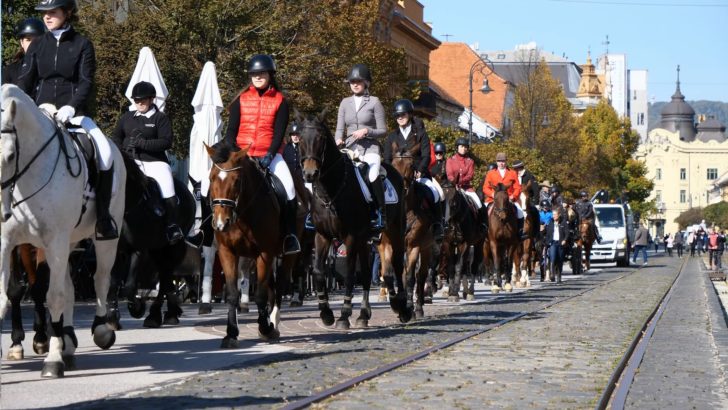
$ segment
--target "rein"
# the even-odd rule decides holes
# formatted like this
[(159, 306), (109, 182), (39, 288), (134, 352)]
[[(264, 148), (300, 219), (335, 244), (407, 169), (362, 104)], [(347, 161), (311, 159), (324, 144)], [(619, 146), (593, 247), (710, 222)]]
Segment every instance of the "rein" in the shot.
[[(249, 208), (254, 202), (258, 195), (266, 185), (267, 181), (263, 180), (260, 184), (258, 188), (252, 197), (240, 211), (236, 212), (239, 203), (238, 201), (243, 191), (243, 178), (239, 178), (239, 182), (240, 187), (238, 196), (235, 200), (226, 198), (210, 198), (210, 205), (213, 210), (216, 205), (225, 208), (230, 208), (233, 210), (233, 214), (241, 214)], [(222, 168), (218, 164), (212, 163), (219, 170), (223, 172), (236, 172), (241, 170), (245, 167), (241, 166), (243, 165), (230, 168)], [(262, 177), (265, 179), (265, 176)]]

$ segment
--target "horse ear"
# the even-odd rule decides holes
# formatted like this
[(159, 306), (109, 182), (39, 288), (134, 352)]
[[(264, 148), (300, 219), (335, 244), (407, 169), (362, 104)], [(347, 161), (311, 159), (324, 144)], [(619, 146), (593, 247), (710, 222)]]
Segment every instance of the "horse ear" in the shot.
[(207, 153), (209, 154), (207, 155), (211, 158), (213, 157), (215, 153), (215, 149), (204, 142), (203, 143), (203, 144)]
[(325, 120), (326, 116), (328, 112), (328, 108), (326, 107), (317, 115), (317, 119), (318, 121), (323, 123)]

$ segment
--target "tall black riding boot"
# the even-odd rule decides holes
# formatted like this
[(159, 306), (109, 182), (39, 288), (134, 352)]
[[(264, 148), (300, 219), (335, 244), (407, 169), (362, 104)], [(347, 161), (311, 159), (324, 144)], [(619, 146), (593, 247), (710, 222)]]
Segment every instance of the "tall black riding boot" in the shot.
[(118, 238), (118, 230), (117, 225), (110, 214), (109, 209), (113, 184), (113, 166), (108, 170), (99, 172), (98, 180), (96, 190), (96, 209), (97, 219), (95, 227), (97, 240), (110, 240)]
[(284, 239), (283, 246), (283, 254), (286, 255), (295, 254), (301, 252), (301, 247), (296, 235), (297, 200), (295, 198), (292, 200), (288, 200), (283, 211), (283, 220), (287, 234)]
[(487, 236), (488, 228), (488, 216), (487, 207), (484, 203), (478, 211), (478, 215), (480, 219), (480, 224), (484, 231)]
[(170, 245), (175, 244), (184, 239), (184, 235), (177, 223), (177, 196), (164, 199), (166, 229), (167, 239)]
[(384, 192), (384, 183), (382, 177), (378, 177), (372, 184), (373, 192), (376, 203), (378, 216), (373, 222), (373, 229), (378, 232), (384, 229), (386, 222), (386, 206)]
[(431, 208), (433, 217), (432, 226), (433, 237), (436, 242), (441, 242), (444, 236), (443, 222), (442, 209), (440, 203), (433, 203)]
[(602, 238), (595, 223), (592, 223), (591, 225), (593, 230), (594, 236), (598, 244), (601, 244), (602, 240)]

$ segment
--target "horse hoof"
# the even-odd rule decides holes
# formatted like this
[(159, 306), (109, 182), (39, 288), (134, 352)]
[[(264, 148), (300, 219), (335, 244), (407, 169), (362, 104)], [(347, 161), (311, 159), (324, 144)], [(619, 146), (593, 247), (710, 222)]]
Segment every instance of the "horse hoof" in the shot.
[(504, 287), (504, 291), (507, 292), (512, 292), (513, 288), (512, 285), (508, 284), (507, 283)]
[(403, 323), (407, 323), (411, 321), (414, 315), (414, 311), (410, 308), (406, 308), (400, 313), (399, 318), (400, 322)]
[(226, 349), (236, 349), (239, 347), (239, 343), (237, 339), (238, 338), (234, 338), (227, 336), (222, 340), (221, 347), (221, 348)]
[(330, 326), (334, 324), (335, 320), (333, 313), (330, 309), (328, 310), (324, 310), (320, 312), (320, 317), (322, 321), (322, 323), (326, 326)]
[(178, 325), (180, 322), (178, 316), (175, 315), (169, 312), (166, 312), (164, 316), (163, 324), (166, 325)]
[(212, 312), (212, 307), (210, 303), (204, 303), (200, 305), (198, 310), (198, 314), (201, 315), (211, 314)]
[(237, 309), (238, 313), (249, 313), (250, 309), (249, 308), (249, 304), (247, 303), (240, 303)]
[(152, 329), (156, 329), (162, 327), (162, 318), (155, 315), (150, 315), (145, 319), (144, 320), (144, 324), (141, 325)]
[(387, 302), (387, 297), (385, 296), (381, 296), (381, 294), (378, 298), (378, 302), (382, 303)]
[(448, 297), (449, 293), (449, 291), (445, 289), (444, 288), (441, 294), (442, 297), (445, 298), (443, 297)]
[(146, 304), (143, 299), (139, 298), (134, 298), (133, 300), (128, 302), (127, 306), (130, 314), (134, 319), (139, 319), (143, 317), (146, 310)]
[(76, 370), (76, 363), (75, 356), (63, 356), (62, 359), (66, 370)]
[(38, 355), (43, 355), (48, 353), (49, 349), (49, 343), (46, 339), (46, 341), (36, 341), (34, 340), (33, 344), (33, 348), (34, 352)]
[(23, 360), (24, 358), (24, 351), (23, 346), (19, 344), (20, 345), (11, 346), (9, 350), (8, 349), (7, 359), (12, 361), (19, 360)]
[(122, 326), (120, 322), (112, 319), (111, 318), (109, 322), (107, 322), (107, 326), (109, 326), (109, 328), (115, 331), (119, 331), (122, 330)]
[(94, 343), (103, 350), (107, 350), (114, 345), (116, 339), (115, 332), (106, 325), (99, 325), (94, 329), (93, 336)]
[(41, 373), (41, 378), (60, 378), (64, 377), (64, 362), (44, 362), (44, 364)]
[(448, 296), (448, 302), (451, 302), (456, 303), (460, 301), (460, 300), (459, 296)]
[(270, 332), (267, 333), (269, 334), (263, 334), (263, 333), (259, 331), (258, 333), (260, 338), (264, 341), (268, 342), (278, 340), (280, 337), (280, 332), (277, 328), (272, 328)]
[(350, 323), (348, 319), (340, 319), (336, 321), (336, 329), (343, 330), (349, 330), (350, 328)]
[(417, 320), (424, 318), (424, 312), (422, 308), (420, 307), (421, 308), (417, 308), (414, 313), (415, 319), (419, 319)]
[(475, 294), (468, 294), (466, 298), (467, 301), (474, 301), (476, 299), (474, 295)]
[(368, 319), (366, 319), (358, 318), (356, 321), (356, 327), (359, 328), (367, 328), (369, 327), (368, 323)]

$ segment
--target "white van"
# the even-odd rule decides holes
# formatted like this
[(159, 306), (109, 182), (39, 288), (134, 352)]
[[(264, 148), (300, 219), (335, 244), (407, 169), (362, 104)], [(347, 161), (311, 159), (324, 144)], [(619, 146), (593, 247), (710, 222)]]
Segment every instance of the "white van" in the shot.
[(594, 208), (597, 218), (596, 225), (597, 223), (602, 240), (601, 244), (594, 243), (591, 252), (591, 261), (603, 263), (610, 262), (616, 262), (618, 266), (629, 266), (629, 255), (634, 233), (633, 232), (633, 216), (630, 208), (628, 204), (594, 204)]

